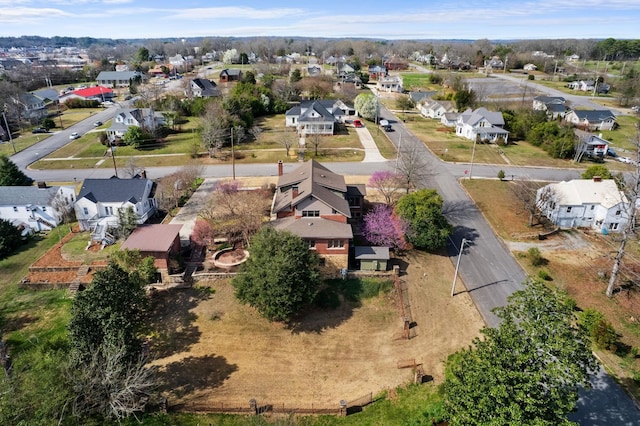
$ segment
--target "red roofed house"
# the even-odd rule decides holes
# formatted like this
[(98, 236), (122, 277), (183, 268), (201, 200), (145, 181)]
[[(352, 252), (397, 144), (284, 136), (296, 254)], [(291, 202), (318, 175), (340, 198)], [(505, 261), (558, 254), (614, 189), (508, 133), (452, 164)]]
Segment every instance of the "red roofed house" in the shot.
[(154, 257), (155, 261), (154, 263), (161, 273), (171, 273), (170, 268), (170, 259), (179, 254), (180, 248), (180, 237), (179, 233), (182, 225), (178, 224), (154, 224), (150, 225), (143, 225), (136, 228), (121, 246), (120, 249), (139, 250), (143, 257)]
[(113, 100), (112, 99), (114, 96), (113, 90), (110, 88), (102, 86), (96, 86), (83, 89), (78, 89), (71, 92), (65, 94), (59, 97), (59, 101), (63, 103), (71, 99), (79, 98), (85, 100), (97, 100), (101, 102)]

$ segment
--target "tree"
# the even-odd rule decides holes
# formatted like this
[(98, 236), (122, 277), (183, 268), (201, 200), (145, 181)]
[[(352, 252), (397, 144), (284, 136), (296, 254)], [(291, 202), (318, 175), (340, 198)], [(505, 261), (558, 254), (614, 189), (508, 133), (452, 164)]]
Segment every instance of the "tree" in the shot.
[(7, 257), (18, 247), (23, 243), (22, 234), (20, 230), (7, 220), (0, 218), (0, 259), (3, 259)]
[(141, 127), (137, 126), (129, 126), (129, 127), (123, 136), (123, 141), (128, 145), (132, 146), (136, 149), (150, 142), (152, 138), (151, 135), (144, 131)]
[(278, 231), (270, 227), (265, 227), (251, 238), (251, 255), (242, 266), (241, 271), (232, 281), (236, 296), (241, 302), (256, 308), (264, 317), (272, 321), (288, 321), (315, 297), (319, 283), (318, 261), (316, 253), (310, 250), (307, 243), (299, 237), (287, 232)]
[(318, 149), (321, 144), (322, 144), (323, 140), (323, 136), (317, 133), (314, 133), (309, 136), (310, 141), (314, 148), (314, 154), (316, 158), (318, 155)]
[(385, 203), (392, 206), (396, 204), (401, 192), (405, 187), (403, 177), (400, 175), (391, 171), (384, 170), (375, 172), (372, 174), (367, 185), (377, 190), (384, 198)]
[(408, 231), (406, 235), (407, 241), (418, 248), (423, 248), (429, 250), (437, 250), (445, 245), (448, 238), (451, 234), (451, 226), (442, 213), (443, 199), (434, 189), (421, 189), (412, 193), (404, 195), (398, 202), (395, 209), (397, 215), (402, 219), (408, 223)]
[(212, 247), (215, 242), (215, 229), (210, 222), (201, 218), (197, 218), (190, 236), (190, 240), (196, 244), (201, 246)]
[(140, 337), (147, 300), (143, 287), (144, 283), (137, 274), (132, 274), (119, 266), (114, 262), (110, 262), (106, 269), (96, 272), (89, 288), (77, 294), (71, 308), (71, 318), (68, 328), (72, 352), (72, 363), (78, 367), (91, 361), (93, 354), (106, 345), (114, 345), (123, 347), (125, 351), (124, 359), (128, 362), (137, 362), (141, 351)]
[(539, 214), (539, 209), (545, 205), (554, 198), (554, 191), (548, 186), (546, 190), (545, 189), (538, 200), (537, 190), (542, 186), (538, 183), (526, 178), (523, 178), (511, 183), (509, 187), (513, 195), (519, 202), (524, 211), (525, 211), (529, 214), (528, 225), (533, 226), (535, 217)]
[(364, 221), (363, 236), (370, 242), (375, 245), (389, 247), (395, 249), (403, 250), (407, 248), (405, 236), (408, 230), (408, 224), (397, 216), (389, 205), (379, 204), (374, 206), (372, 210), (366, 213), (364, 217)]
[(595, 177), (599, 177), (603, 179), (612, 179), (613, 177), (611, 173), (607, 167), (603, 165), (592, 165), (583, 172), (581, 176), (582, 179), (591, 179)]
[(446, 379), (443, 387), (446, 406), (450, 409), (450, 425), (498, 425), (509, 424), (554, 425), (571, 424), (566, 418), (576, 407), (579, 386), (589, 386), (588, 373), (595, 370), (597, 365), (589, 347), (589, 340), (584, 331), (576, 325), (571, 306), (566, 304), (558, 294), (537, 281), (529, 281), (524, 289), (515, 293), (510, 297), (508, 306), (496, 309), (496, 313), (502, 321), (498, 328), (485, 327), (482, 331), (484, 339), (476, 338), (473, 342), (473, 346), (453, 354), (447, 362)]
[(289, 156), (290, 151), (291, 147), (295, 144), (297, 137), (296, 133), (292, 131), (285, 129), (282, 133), (277, 136), (277, 142), (285, 148), (287, 157)]
[(300, 70), (296, 68), (291, 73), (290, 79), (289, 79), (291, 83), (295, 83), (300, 81), (302, 78)]
[(130, 274), (134, 278), (139, 280), (144, 285), (155, 282), (158, 269), (154, 266), (155, 260), (151, 255), (143, 258), (139, 250), (132, 250), (126, 249), (114, 251), (111, 255), (111, 259), (119, 266)]
[(5, 155), (0, 155), (0, 186), (29, 186), (33, 184), (33, 180), (27, 176)]
[(415, 102), (408, 96), (406, 96), (402, 95), (404, 96), (399, 96), (396, 100), (396, 108), (402, 111), (403, 115), (404, 114), (406, 110), (413, 110), (415, 107)]
[(423, 185), (430, 173), (430, 165), (422, 154), (421, 149), (416, 143), (410, 143), (399, 147), (395, 173), (403, 178), (406, 193), (408, 193), (413, 189)]
[(466, 83), (463, 83), (461, 89), (457, 90), (454, 96), (454, 100), (458, 111), (463, 111), (468, 108), (473, 108), (476, 103), (476, 94), (474, 90), (469, 87)]
[(129, 236), (137, 226), (138, 216), (133, 207), (134, 206), (130, 206), (125, 209), (123, 208), (118, 209), (118, 228), (119, 236), (125, 238)]
[(150, 60), (150, 54), (148, 49), (144, 47), (140, 47), (136, 53), (135, 60), (139, 62), (146, 62)]
[(377, 116), (378, 112), (378, 108), (377, 99), (375, 95), (362, 93), (357, 96), (354, 101), (354, 106), (359, 115), (367, 120), (374, 121)]

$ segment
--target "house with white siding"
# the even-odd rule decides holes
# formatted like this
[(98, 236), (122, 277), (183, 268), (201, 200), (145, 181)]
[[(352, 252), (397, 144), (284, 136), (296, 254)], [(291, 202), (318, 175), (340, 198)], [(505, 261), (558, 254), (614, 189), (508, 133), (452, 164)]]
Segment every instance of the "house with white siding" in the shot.
[(561, 229), (582, 228), (589, 228), (605, 232), (622, 232), (627, 225), (629, 218), (628, 212), (629, 202), (623, 192), (619, 190), (614, 180), (595, 177), (591, 179), (578, 179), (549, 184), (539, 189), (536, 196), (536, 205), (540, 213)]
[(491, 112), (484, 108), (479, 108), (475, 110), (468, 109), (460, 114), (456, 122), (456, 135), (471, 140), (476, 141), (479, 137), (481, 141), (486, 141), (495, 143), (501, 138), (503, 143), (507, 143), (509, 132), (503, 128), (505, 122), (501, 112)]
[(39, 186), (0, 186), (0, 219), (6, 220), (30, 233), (50, 230), (62, 223), (66, 211), (72, 210), (76, 198), (74, 186), (51, 186), (41, 185)]

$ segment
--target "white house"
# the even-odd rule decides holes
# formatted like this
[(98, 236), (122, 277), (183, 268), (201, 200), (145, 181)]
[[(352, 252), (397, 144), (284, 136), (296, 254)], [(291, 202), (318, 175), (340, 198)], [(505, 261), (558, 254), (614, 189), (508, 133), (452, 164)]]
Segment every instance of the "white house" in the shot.
[(39, 187), (34, 186), (0, 186), (0, 218), (11, 222), (16, 226), (28, 229), (32, 232), (49, 231), (61, 223), (66, 209), (71, 210), (76, 199), (74, 186), (66, 186)]
[(128, 179), (113, 178), (107, 179), (88, 179), (84, 180), (74, 207), (79, 226), (82, 231), (91, 230), (93, 240), (103, 241), (108, 235), (109, 228), (117, 227), (119, 223), (119, 211), (126, 212), (130, 206), (137, 217), (136, 224), (144, 224), (157, 210), (157, 201), (155, 197), (156, 185), (150, 180), (143, 177), (139, 177)]
[(119, 109), (111, 122), (111, 127), (106, 130), (106, 134), (111, 142), (117, 138), (122, 138), (130, 126), (137, 126), (149, 132), (153, 132), (159, 127), (165, 124), (164, 118), (162, 114), (154, 111), (152, 108), (135, 108), (131, 109)]
[(505, 122), (501, 112), (491, 112), (484, 108), (479, 108), (474, 111), (469, 109), (459, 115), (456, 124), (456, 135), (462, 137), (475, 141), (478, 137), (483, 141), (497, 142), (500, 137), (505, 144), (508, 139), (509, 132), (502, 128)]
[(627, 224), (629, 219), (628, 212), (629, 202), (625, 195), (619, 190), (614, 180), (596, 178), (592, 179), (578, 179), (549, 184), (537, 190), (536, 204), (541, 213), (560, 228), (566, 229), (575, 228), (589, 228), (611, 232), (622, 232)]
[(96, 78), (98, 85), (112, 88), (119, 87), (128, 87), (132, 81), (136, 81), (142, 79), (142, 73), (135, 71), (124, 71), (120, 72), (116, 71), (101, 71)]
[(299, 106), (296, 106), (288, 110), (285, 115), (285, 123), (286, 127), (295, 127), (299, 134), (316, 134), (333, 135), (335, 122), (344, 122), (345, 111), (343, 109), (344, 103), (334, 100), (307, 100), (301, 102)]
[(609, 110), (585, 110), (573, 109), (566, 114), (564, 118), (565, 121), (572, 124), (580, 129), (592, 131), (599, 130), (613, 130), (617, 124), (615, 115)]
[(404, 91), (402, 78), (399, 76), (387, 76), (385, 77), (380, 77), (376, 84), (376, 88), (378, 91), (391, 92), (397, 92), (401, 93)]
[(440, 119), (446, 113), (455, 112), (455, 104), (451, 101), (441, 101), (427, 100), (419, 106), (419, 110), (421, 115), (428, 118), (436, 119)]
[(555, 119), (559, 117), (563, 118), (567, 110), (566, 105), (566, 100), (564, 97), (544, 96), (537, 96), (533, 98), (533, 109), (539, 111), (545, 111), (550, 118)]

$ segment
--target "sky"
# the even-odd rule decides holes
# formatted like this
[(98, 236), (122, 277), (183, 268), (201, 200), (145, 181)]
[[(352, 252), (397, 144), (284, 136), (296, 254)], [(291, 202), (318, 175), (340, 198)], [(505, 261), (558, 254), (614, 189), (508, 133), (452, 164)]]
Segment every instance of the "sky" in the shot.
[(595, 38), (640, 39), (640, 0), (585, 0), (575, 1), (547, 0), (532, 1), (504, 0), (401, 0), (397, 1), (381, 0), (349, 1), (323, 0), (307, 1), (253, 0), (212, 1), (200, 0), (0, 0), (0, 36), (36, 35), (45, 37), (60, 36), (122, 39), (143, 38), (236, 37), (257, 36), (350, 38), (355, 37), (387, 39), (472, 39), (506, 40), (517, 39)]

